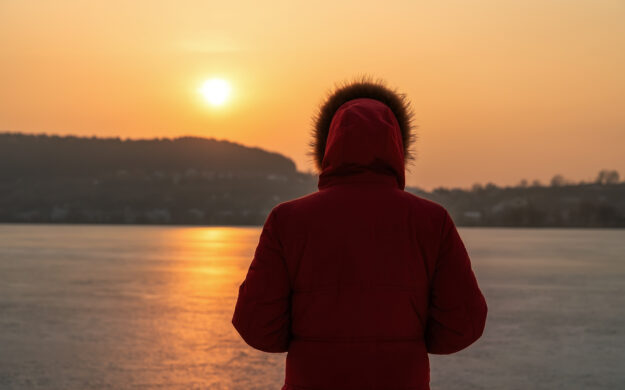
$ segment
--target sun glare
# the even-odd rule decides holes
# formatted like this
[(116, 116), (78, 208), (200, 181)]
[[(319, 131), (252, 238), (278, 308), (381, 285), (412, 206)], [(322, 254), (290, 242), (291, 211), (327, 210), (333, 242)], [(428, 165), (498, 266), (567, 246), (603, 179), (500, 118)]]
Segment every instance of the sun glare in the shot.
[(199, 91), (208, 103), (214, 106), (221, 106), (227, 101), (230, 96), (231, 89), (230, 85), (227, 80), (220, 79), (214, 78), (216, 79), (211, 79), (204, 82), (199, 90)]

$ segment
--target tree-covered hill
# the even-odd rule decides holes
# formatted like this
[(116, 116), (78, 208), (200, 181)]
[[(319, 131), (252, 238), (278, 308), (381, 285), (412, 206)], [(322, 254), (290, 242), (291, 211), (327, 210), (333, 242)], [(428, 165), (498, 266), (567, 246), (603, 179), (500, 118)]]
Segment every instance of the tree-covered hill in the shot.
[(121, 171), (158, 171), (165, 172), (184, 171), (188, 169), (207, 170), (218, 172), (242, 172), (251, 173), (272, 172), (278, 174), (293, 174), (297, 171), (294, 162), (283, 155), (223, 140), (217, 140), (212, 138), (184, 137), (173, 139), (125, 140), (117, 138), (91, 138), (71, 136), (28, 135), (17, 133), (0, 133), (0, 177), (89, 177)]
[(283, 155), (226, 141), (195, 137), (184, 137), (173, 139), (123, 140), (116, 138), (34, 135), (15, 133), (0, 133), (0, 222), (126, 223), (203, 224), (262, 224), (269, 210), (278, 202), (316, 190), (315, 179), (310, 175), (298, 172), (293, 161)]

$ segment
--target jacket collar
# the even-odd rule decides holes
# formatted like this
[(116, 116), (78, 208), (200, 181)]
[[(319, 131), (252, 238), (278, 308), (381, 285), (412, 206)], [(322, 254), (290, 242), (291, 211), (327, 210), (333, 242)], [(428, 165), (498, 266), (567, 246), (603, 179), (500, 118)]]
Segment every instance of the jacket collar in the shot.
[(377, 100), (366, 98), (358, 98), (344, 103), (334, 114), (329, 131), (318, 184), (319, 190), (338, 184), (353, 184), (360, 183), (383, 186), (394, 186), (403, 190), (405, 186), (404, 155), (401, 134), (398, 123), (391, 109), (383, 103)]

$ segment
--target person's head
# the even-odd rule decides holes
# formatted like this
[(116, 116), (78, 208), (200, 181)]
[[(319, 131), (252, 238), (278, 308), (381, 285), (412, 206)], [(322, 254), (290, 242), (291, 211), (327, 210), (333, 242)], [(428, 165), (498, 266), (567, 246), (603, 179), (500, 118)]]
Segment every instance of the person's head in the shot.
[[(345, 82), (336, 86), (330, 91), (313, 118), (312, 140), (309, 145), (312, 149), (307, 153), (313, 158), (315, 166), (319, 173), (332, 174), (328, 171), (344, 170), (349, 166), (371, 167), (377, 170), (395, 170), (399, 183), (403, 185), (404, 168), (416, 158), (411, 148), (417, 138), (413, 121), (414, 114), (407, 96), (388, 87), (385, 82), (378, 80), (374, 81), (367, 77), (363, 77), (354, 81)], [(329, 139), (337, 150), (329, 151)], [(338, 133), (331, 136), (331, 131)]]

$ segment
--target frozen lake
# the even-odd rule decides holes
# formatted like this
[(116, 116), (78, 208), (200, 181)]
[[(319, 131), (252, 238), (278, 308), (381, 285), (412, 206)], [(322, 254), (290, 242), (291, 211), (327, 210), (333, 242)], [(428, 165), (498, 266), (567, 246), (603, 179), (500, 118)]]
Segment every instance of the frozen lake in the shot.
[[(98, 389), (102, 388), (225, 389), (279, 389), (283, 381), (285, 354), (268, 354), (252, 350), (238, 336), (230, 322), (238, 290), (251, 261), (262, 228), (50, 225), (0, 225), (0, 389)], [(483, 337), (467, 349), (449, 356), (431, 356), (431, 389), (622, 389), (625, 383), (625, 230), (458, 228), (472, 257), (473, 267), (490, 309)]]

